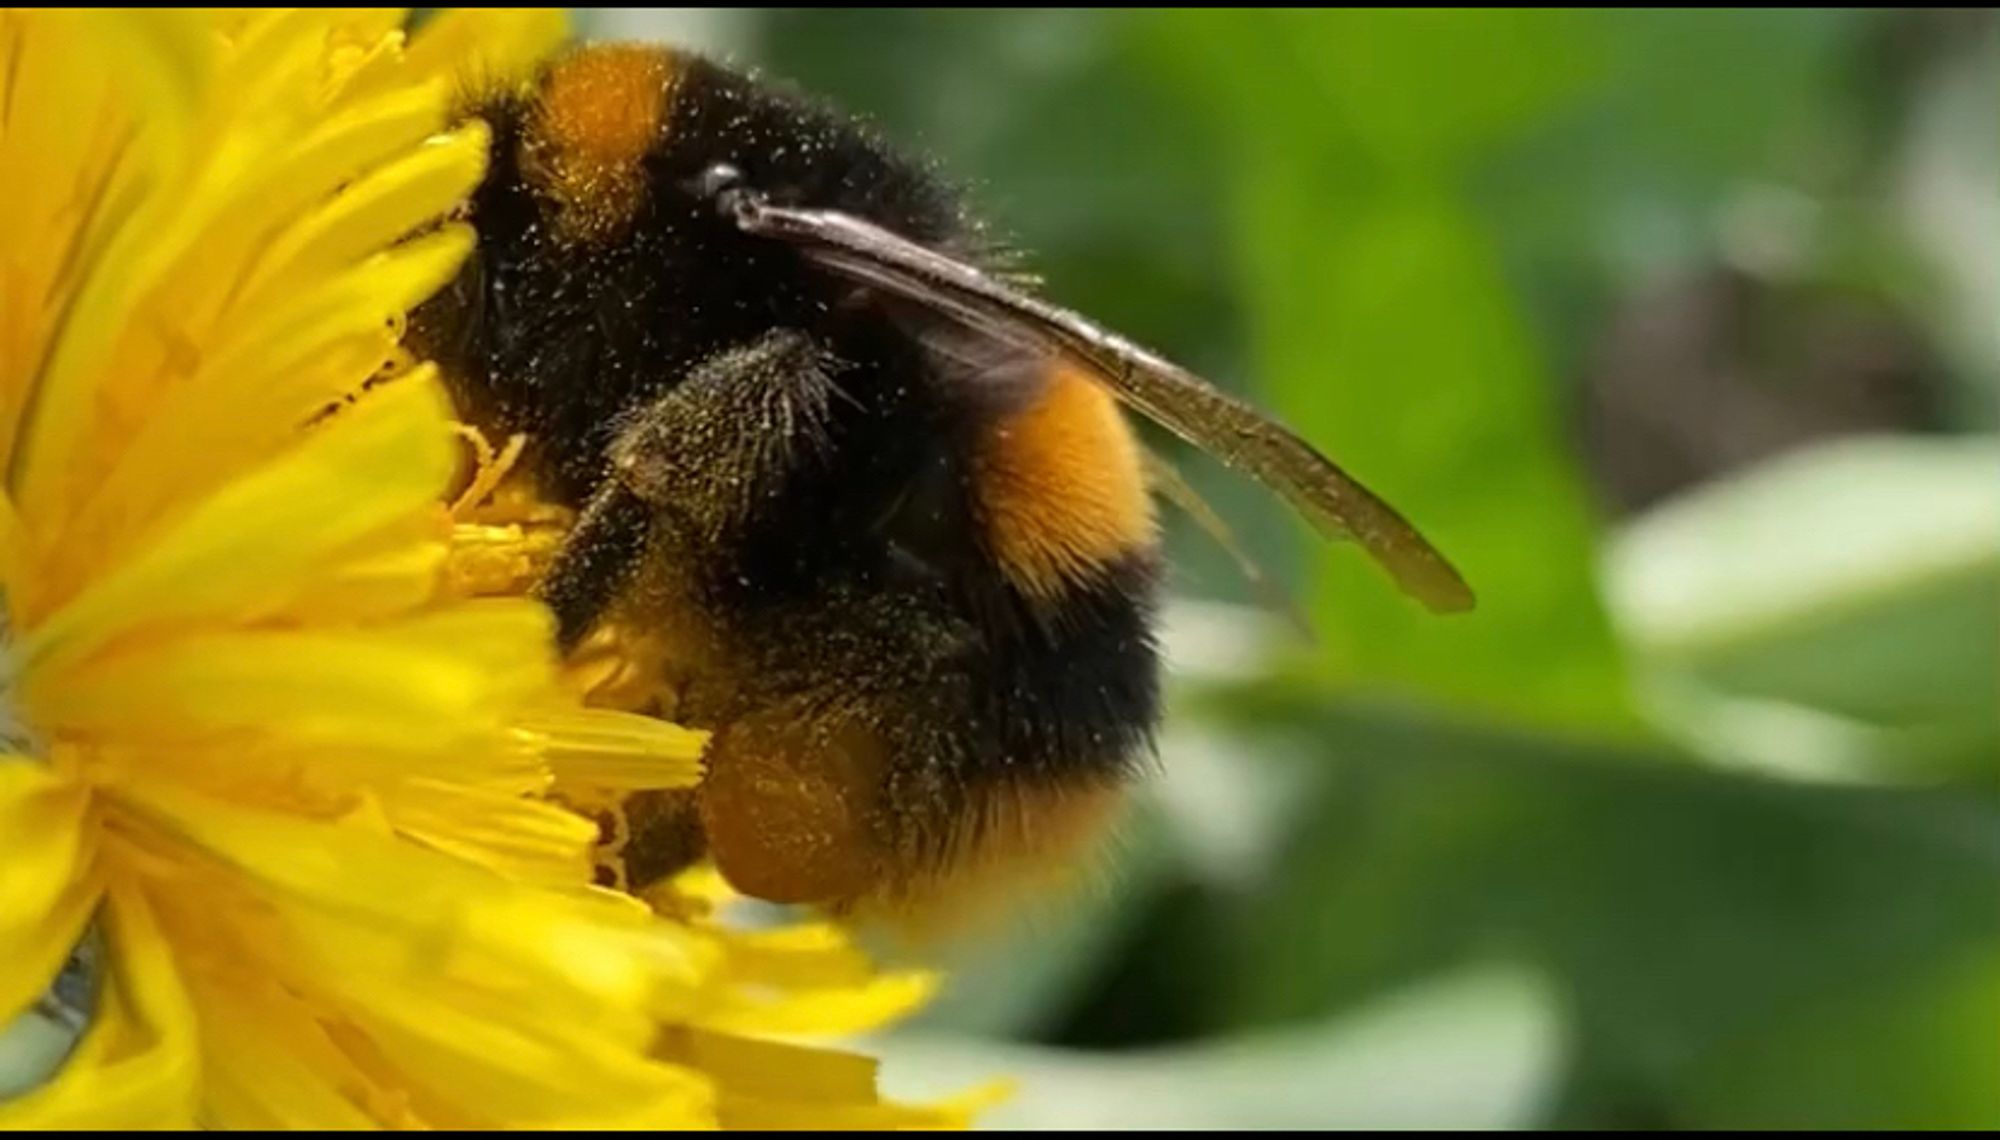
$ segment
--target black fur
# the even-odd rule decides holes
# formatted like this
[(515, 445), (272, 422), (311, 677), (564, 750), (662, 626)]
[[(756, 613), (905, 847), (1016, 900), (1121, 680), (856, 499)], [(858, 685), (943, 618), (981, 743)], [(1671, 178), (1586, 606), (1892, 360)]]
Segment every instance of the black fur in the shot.
[[(550, 496), (619, 523), (594, 540), (581, 528), (547, 592), (569, 637), (582, 633), (624, 585), (636, 556), (647, 560), (631, 587), (693, 610), (710, 647), (682, 718), (707, 726), (836, 706), (864, 719), (890, 749), (877, 837), (887, 860), (940, 858), (965, 839), (983, 796), (1009, 784), (1060, 781), (1082, 786), (1125, 779), (1147, 750), (1159, 703), (1152, 625), (1157, 555), (1143, 544), (1056, 600), (1026, 598), (999, 572), (970, 505), (971, 452), (982, 431), (1034, 381), (1035, 365), (974, 344), (936, 318), (893, 310), (772, 241), (744, 235), (696, 189), (701, 174), (725, 161), (774, 202), (840, 209), (964, 256), (985, 244), (948, 187), (856, 125), (795, 95), (691, 57), (678, 56), (663, 137), (644, 161), (648, 194), (628, 229), (603, 243), (564, 237), (522, 167), (534, 142), (529, 105), (507, 100), (477, 109), (495, 131), (492, 170), (471, 205), (481, 247), (455, 286), (415, 316), (415, 346), (442, 360), (465, 412), (486, 429), (530, 434), (529, 462)], [(651, 877), (665, 863), (638, 834), (628, 864)], [(651, 512), (643, 555), (636, 554), (640, 500)], [(727, 764), (725, 732), (710, 761)]]

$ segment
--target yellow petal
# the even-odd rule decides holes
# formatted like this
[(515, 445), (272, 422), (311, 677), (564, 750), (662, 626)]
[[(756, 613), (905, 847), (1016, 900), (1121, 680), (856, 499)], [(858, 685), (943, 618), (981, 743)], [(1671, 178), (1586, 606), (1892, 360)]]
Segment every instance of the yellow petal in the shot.
[(564, 888), (589, 880), (597, 828), (594, 823), (551, 804), (441, 780), (409, 780), (398, 786), (383, 807), (394, 829), (429, 846), (492, 869), (515, 881)]
[(452, 455), (444, 396), (427, 376), (413, 376), (385, 387), (322, 429), (310, 434), (289, 454), (218, 492), (133, 558), (27, 634), (17, 649), (18, 658), (45, 672), (99, 648), (108, 638), (156, 624), (214, 617), (250, 621), (296, 598), (316, 563), (433, 502), (451, 471)]
[(547, 1005), (518, 1020), (483, 1015), (465, 1003), (425, 1000), (429, 995), (384, 984), (381, 979), (355, 974), (336, 983), (354, 1004), (356, 1017), (389, 1060), (438, 1098), (457, 1103), (475, 1119), (539, 1124), (557, 1119), (596, 1125), (595, 1114), (607, 1112), (612, 1120), (649, 1117), (667, 1123), (712, 1119), (712, 1091), (698, 1073), (662, 1062), (640, 1059), (627, 1049), (572, 1029), (561, 1006)]
[[(111, 220), (92, 234), (92, 245), (76, 250), (81, 277), (62, 314), (61, 329), (35, 379), (31, 401), (23, 416), (9, 473), (10, 493), (30, 518), (61, 516), (80, 480), (79, 453), (102, 426), (102, 377), (111, 363), (140, 342), (156, 355), (173, 329), (132, 319), (135, 305), (161, 285), (163, 276), (204, 237), (201, 219), (176, 192), (199, 164), (199, 123), (183, 122), (178, 109), (191, 102), (212, 106), (217, 67), (213, 29), (197, 16), (153, 11), (146, 20), (128, 21), (115, 16), (92, 16), (89, 32), (126, 56), (112, 69), (118, 104), (151, 112), (134, 115), (136, 147), (147, 153), (146, 180), (127, 176), (122, 163), (98, 215)], [(117, 372), (132, 383), (152, 380), (154, 368)], [(87, 50), (101, 50), (92, 38)], [(30, 121), (55, 116), (27, 115)]]
[(440, 14), (417, 32), (405, 55), (411, 73), (449, 78), (462, 90), (487, 90), (522, 83), (540, 61), (552, 54), (569, 34), (564, 9), (453, 9)]
[(732, 966), (746, 977), (755, 977), (765, 984), (790, 988), (828, 987), (863, 983), (875, 975), (874, 963), (854, 945), (850, 935), (828, 923), (802, 923), (760, 930), (726, 931), (719, 934), (728, 944)]
[(141, 178), (152, 172), (147, 154), (134, 148), (133, 125), (118, 103), (110, 56), (94, 38), (86, 15), (76, 12), (0, 9), (0, 75), (13, 105), (25, 107), (96, 107), (104, 110), (88, 119), (58, 114), (12, 114), (0, 134), (0, 171), (51, 171), (49, 176), (0, 178), (0, 335), (0, 450), (10, 482), (18, 460), (18, 429), (40, 397), (42, 371), (53, 342), (64, 326), (78, 283), (75, 266), (84, 265), (108, 239), (131, 202), (114, 184)]
[(826, 923), (802, 923), (763, 930), (717, 930), (714, 935), (725, 944), (730, 975), (740, 984), (742, 994), (706, 1016), (703, 1023), (714, 1028), (767, 1033), (849, 1033), (873, 1029), (902, 1016), (929, 999), (937, 984), (936, 976), (921, 972), (882, 975), (846, 932)]
[(215, 72), (219, 43), (212, 25), (198, 12), (152, 7), (117, 13), (93, 12), (88, 16), (89, 32), (99, 50), (107, 52), (122, 65), (115, 69), (121, 81), (129, 87), (132, 104), (145, 108), (148, 131), (164, 136), (160, 146), (180, 145), (192, 129)]
[(486, 744), (501, 728), (507, 700), (534, 695), (547, 634), (547, 612), (525, 600), (495, 599), (461, 605), (382, 628), (204, 633), (157, 641), (93, 661), (50, 682), (31, 676), (23, 697), (38, 723), (79, 737), (116, 740), (133, 725), (144, 725), (149, 744), (195, 743), (276, 725), (294, 742), (399, 750)]
[[(188, 857), (218, 859), (275, 905), (292, 909), (292, 922), (315, 924), (325, 939), (395, 937), (380, 947), (384, 962), (423, 967), (427, 985), (447, 980), (518, 991), (530, 980), (554, 1002), (571, 992), (580, 1018), (615, 1014), (631, 1033), (643, 1022), (640, 1010), (674, 974), (697, 977), (707, 964), (689, 959), (688, 940), (663, 924), (646, 924), (628, 910), (582, 896), (529, 890), (472, 864), (424, 849), (417, 844), (363, 828), (311, 821), (194, 794), (182, 787), (136, 774), (121, 784), (121, 806), (189, 847)], [(411, 946), (424, 949), (423, 959), (409, 960)]]
[(976, 1109), (956, 1109), (950, 1105), (933, 1107), (901, 1105), (887, 1102), (865, 1105), (842, 1105), (798, 1104), (724, 1095), (717, 1114), (722, 1128), (734, 1131), (935, 1131), (967, 1129)]
[(623, 790), (689, 787), (698, 783), (702, 776), (701, 755), (709, 734), (674, 725), (656, 718), (609, 710), (575, 708), (539, 710), (523, 714), (517, 724), (543, 738), (547, 760), (558, 784), (577, 788)]
[(388, 354), (387, 328), (400, 314), (424, 300), (450, 279), (473, 245), (470, 229), (453, 225), (338, 274), (327, 275), (238, 328), (214, 349), (211, 361), (160, 401), (101, 485), (70, 523), (59, 565), (70, 574), (87, 574), (105, 565), (153, 529), (154, 520), (172, 505), (196, 499), (299, 437), (298, 425), (329, 403), (359, 390)]
[(299, 599), (299, 605), (280, 610), (277, 617), (335, 625), (384, 619), (412, 611), (436, 597), (441, 574), (448, 556), (447, 544), (435, 540), (436, 528), (432, 519), (417, 518), (404, 528), (382, 531), (354, 552), (337, 557), (335, 568), (324, 575), (310, 595)]
[(405, 28), (410, 9), (378, 9), (373, 11), (385, 14), (388, 25), (372, 36), (364, 29), (348, 37), (350, 41), (331, 53), (327, 89), (330, 108), (334, 111), (404, 85), (407, 81), (403, 55), (406, 44)]
[(0, 835), (5, 837), (5, 854), (0, 856), (0, 963), (0, 1024), (7, 1023), (44, 993), (80, 936), (97, 899), (89, 864), (92, 846), (86, 837), (87, 789), (80, 781), (62, 779), (36, 758), (0, 754)]
[(698, 1018), (700, 1026), (722, 1032), (784, 1036), (858, 1033), (876, 1029), (904, 1017), (928, 1001), (937, 989), (936, 976), (918, 973), (884, 974), (861, 985), (764, 993), (753, 990), (736, 990)]
[(998, 1086), (976, 1090), (937, 1107), (914, 1107), (881, 1101), (877, 1088), (877, 1062), (857, 1054), (695, 1030), (673, 1037), (669, 1055), (683, 1057), (716, 1079), (721, 1088), (719, 1115), (723, 1128), (747, 1130), (802, 1130), (963, 1129), (973, 1114), (1005, 1093)]
[(203, 1090), (204, 1114), (210, 1124), (230, 1129), (370, 1129), (398, 1121), (400, 1107), (393, 1093), (381, 1088), (329, 1035), (325, 1025), (295, 996), (268, 980), (242, 977), (238, 976), (191, 983), (201, 1011), (204, 1052)]
[(257, 278), (244, 290), (243, 308), (259, 308), (261, 286), (284, 279), (317, 280), (331, 277), (405, 236), (427, 220), (446, 213), (469, 194), (485, 170), (489, 135), (483, 125), (476, 124), (405, 151), (396, 161), (375, 169), (340, 192), (338, 197), (288, 232), (263, 256)]
[(877, 1098), (877, 1061), (858, 1054), (794, 1044), (755, 1040), (723, 1033), (693, 1030), (680, 1035), (677, 1042), (690, 1062), (716, 1075), (732, 1094), (803, 1103), (872, 1103)]
[(243, 372), (262, 364), (265, 383), (281, 382), (283, 366), (314, 346), (340, 340), (360, 329), (388, 324), (432, 295), (451, 279), (474, 245), (474, 234), (468, 226), (446, 225), (427, 235), (383, 251), (340, 272), (313, 277), (310, 287), (297, 290), (282, 304), (267, 305), (231, 333), (226, 348), (217, 354), (215, 394), (226, 398), (252, 394), (241, 390)]
[(195, 1015), (175, 969), (172, 952), (143, 899), (129, 886), (115, 886), (108, 896), (105, 926), (109, 966), (95, 1019), (60, 1072), (40, 1089), (0, 1105), (0, 1130), (117, 1130), (191, 1127), (194, 1123), (196, 1082), (198, 1073)]

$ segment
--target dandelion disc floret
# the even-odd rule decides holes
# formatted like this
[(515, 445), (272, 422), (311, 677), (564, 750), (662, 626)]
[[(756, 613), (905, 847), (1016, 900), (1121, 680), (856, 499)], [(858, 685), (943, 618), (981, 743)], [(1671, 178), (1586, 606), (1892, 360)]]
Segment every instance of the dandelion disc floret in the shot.
[(0, 15), (0, 568), (7, 612), (0, 678), (0, 1025), (37, 1005), (84, 946), (94, 987), (80, 1040), (46, 1081), (0, 1104), (3, 1127), (747, 1126), (949, 1124), (956, 1114), (881, 1104), (866, 1059), (767, 1038), (865, 1029), (921, 1000), (925, 979), (878, 975), (829, 927), (734, 931), (713, 918), (724, 896), (698, 877), (648, 904), (591, 884), (598, 827), (551, 794), (686, 785), (698, 778), (699, 736), (644, 717), (585, 708), (555, 672), (545, 611), (519, 596), (474, 597), (465, 566), (506, 547), (506, 532), (454, 523), (467, 455), (433, 370), (397, 356), (402, 315), (451, 278), (473, 239), (450, 215), (483, 170), (487, 140), (479, 125), (447, 128), (455, 76), (504, 77), (556, 43), (561, 23), (545, 13), (444, 16), (406, 45), (400, 12), (9, 12)]

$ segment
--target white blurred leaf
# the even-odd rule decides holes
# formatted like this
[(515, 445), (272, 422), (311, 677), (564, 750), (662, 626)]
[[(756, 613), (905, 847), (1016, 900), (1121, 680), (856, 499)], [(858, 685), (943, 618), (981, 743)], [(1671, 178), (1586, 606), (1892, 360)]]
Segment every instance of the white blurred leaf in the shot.
[(1652, 682), (1655, 710), (1674, 734), (1708, 754), (1758, 766), (1837, 778), (1914, 774), (1955, 757), (1987, 752), (2000, 729), (2000, 438), (1879, 437), (1841, 441), (1801, 451), (1681, 497), (1639, 519), (1617, 538), (1607, 557), (1607, 587), (1617, 619)]
[(1509, 966), (1467, 971), (1384, 999), (1321, 1026), (1237, 1037), (1220, 1043), (1107, 1054), (908, 1037), (884, 1041), (884, 1071), (898, 1095), (935, 1094), (1003, 1074), (1020, 1082), (1016, 1097), (985, 1120), (987, 1128), (1024, 1130), (1519, 1129), (1536, 1126), (1548, 1107), (1562, 1062), (1565, 1031), (1547, 986), (1540, 977)]

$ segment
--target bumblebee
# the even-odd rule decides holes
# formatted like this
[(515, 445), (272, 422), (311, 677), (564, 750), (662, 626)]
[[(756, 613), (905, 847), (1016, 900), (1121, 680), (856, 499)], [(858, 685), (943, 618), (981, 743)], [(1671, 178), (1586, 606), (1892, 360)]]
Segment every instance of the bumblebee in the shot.
[(539, 587), (567, 652), (607, 621), (648, 631), (677, 699), (661, 714), (712, 731), (697, 792), (643, 794), (628, 805), (627, 880), (641, 886), (706, 855), (746, 895), (836, 909), (921, 906), (971, 878), (1079, 854), (1143, 767), (1161, 711), (1155, 620), (1162, 566), (1147, 455), (1120, 410), (1134, 410), (1277, 491), (1327, 534), (1356, 539), (1408, 592), (1441, 611), (1470, 605), (1466, 583), (1398, 514), (1295, 435), (1165, 359), (1038, 297), (943, 179), (854, 120), (789, 89), (674, 49), (620, 44), (573, 48), (521, 89), (479, 97), (468, 110), (492, 129), (491, 168), (467, 207), (479, 244), (458, 280), (412, 317), (412, 347), (441, 363), (462, 413), (485, 432), (526, 435), (525, 465), (540, 495), (577, 513)]

